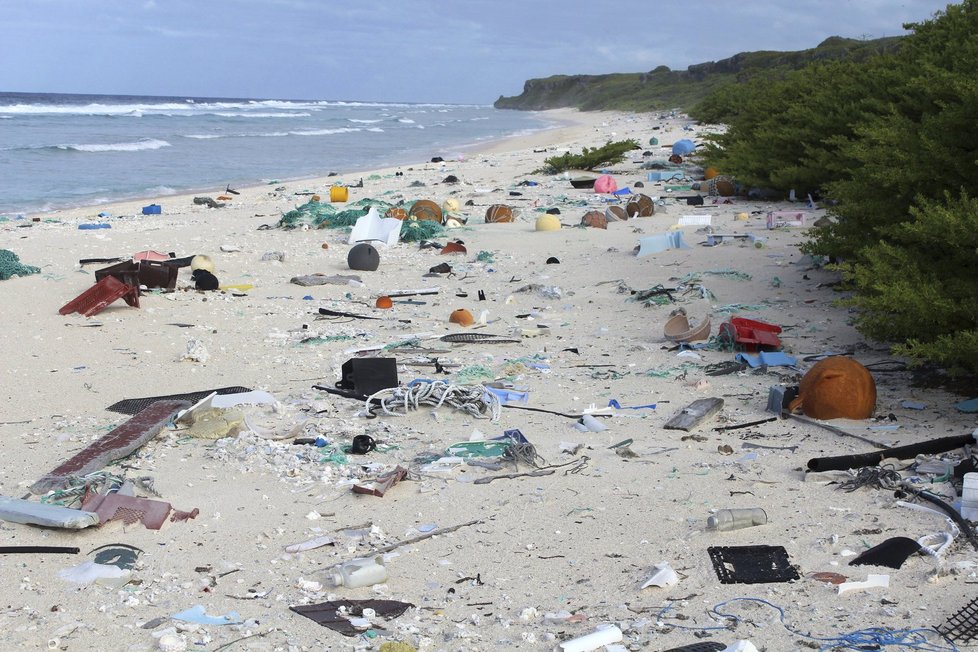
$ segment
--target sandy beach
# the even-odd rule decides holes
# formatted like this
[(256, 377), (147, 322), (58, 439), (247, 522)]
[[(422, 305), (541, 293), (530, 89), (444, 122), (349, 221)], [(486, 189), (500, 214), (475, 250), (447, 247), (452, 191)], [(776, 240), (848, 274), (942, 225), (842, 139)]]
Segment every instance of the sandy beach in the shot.
[[(464, 152), (430, 152), (445, 160), (246, 188), (217, 210), (192, 203), (193, 194), (63, 211), (0, 223), (0, 245), (42, 272), (0, 282), (0, 302), (4, 307), (0, 495), (22, 499), (39, 478), (130, 418), (105, 409), (116, 401), (239, 386), (271, 393), (276, 404), (239, 407), (246, 420), (236, 436), (208, 440), (171, 426), (107, 472), (141, 482), (135, 494), (200, 514), (156, 529), (115, 521), (77, 531), (0, 522), (6, 546), (77, 546), (79, 554), (6, 554), (0, 571), (8, 596), (0, 615), (2, 649), (114, 650), (382, 650), (445, 651), (549, 650), (610, 623), (623, 632), (617, 650), (665, 650), (695, 643), (750, 641), (760, 650), (853, 649), (871, 627), (901, 632), (941, 625), (973, 598), (978, 553), (962, 535), (937, 557), (914, 554), (899, 569), (848, 565), (856, 555), (892, 537), (919, 538), (950, 530), (946, 518), (899, 506), (892, 490), (870, 487), (842, 491), (846, 472), (805, 473), (809, 458), (874, 451), (865, 438), (891, 447), (972, 432), (976, 418), (953, 409), (962, 396), (910, 386), (908, 371), (879, 366), (875, 420), (831, 422), (854, 437), (786, 418), (719, 432), (715, 428), (765, 420), (770, 386), (795, 385), (817, 356), (850, 351), (864, 365), (893, 360), (886, 347), (858, 335), (832, 284), (838, 277), (799, 252), (805, 228), (766, 228), (767, 212), (799, 209), (797, 204), (706, 197), (702, 207), (674, 198), (697, 193), (648, 180), (642, 162), (669, 156), (664, 146), (636, 152), (610, 170), (618, 185), (661, 199), (653, 215), (588, 229), (578, 226), (586, 210), (607, 208), (609, 196), (572, 188), (566, 178), (536, 173), (548, 156), (628, 138), (665, 145), (700, 135), (681, 115), (553, 112), (566, 126)], [(381, 247), (378, 271), (350, 271), (348, 229), (272, 229), (284, 214), (337, 184), (352, 184), (349, 199), (458, 201), (468, 223), (436, 240), (461, 239), (468, 253), (446, 255), (413, 242)], [(364, 403), (312, 388), (337, 384), (344, 363), (367, 350), (396, 359), (399, 382), (431, 378), (469, 387), (498, 379), (528, 399), (485, 419), (445, 405), (365, 419)], [(174, 292), (145, 291), (134, 309), (120, 300), (90, 318), (58, 310), (93, 284), (100, 265), (80, 265), (80, 259), (127, 257), (144, 250), (211, 257), (224, 292), (197, 292), (183, 267)], [(713, 328), (736, 315), (779, 325), (784, 351), (797, 359), (797, 367), (774, 366), (708, 375), (735, 354), (716, 348), (678, 352), (662, 328), (677, 307)], [(722, 584), (710, 558), (711, 547), (782, 546), (797, 580)], [(328, 601), (368, 599), (411, 603), (398, 618), (371, 617), (366, 632), (346, 637), (289, 609)], [(525, 464), (431, 463), (460, 441), (496, 438), (515, 428), (533, 445), (540, 468)], [(91, 552), (112, 543), (141, 550), (124, 586), (71, 583), (60, 572), (93, 559)], [(329, 586), (326, 569), (382, 550), (389, 579), (361, 589)], [(720, 413), (689, 432), (662, 427), (689, 403), (714, 396), (724, 400)], [(706, 520), (716, 509), (765, 509), (767, 524), (730, 531), (709, 531)], [(635, 256), (641, 238), (679, 230), (689, 247)], [(827, 571), (856, 582), (887, 574), (888, 587), (845, 592), (810, 575)], [(380, 497), (350, 490), (399, 466), (409, 474)], [(309, 274), (360, 276), (356, 283), (298, 286), (289, 279)], [(660, 306), (635, 301), (636, 293), (658, 285), (678, 289)], [(488, 205), (509, 204), (517, 218), (513, 223), (482, 223)], [(227, 624), (199, 624), (172, 617), (198, 605)], [(929, 490), (953, 499), (954, 490), (939, 468), (925, 478)], [(509, 341), (450, 343), (437, 338), (458, 333), (494, 334)], [(663, 561), (676, 572), (672, 585), (642, 587)], [(343, 452), (357, 435), (370, 435), (378, 447), (364, 456)], [(536, 232), (536, 219), (555, 206), (564, 229)], [(465, 329), (447, 320), (462, 307), (486, 324)], [(384, 311), (374, 307), (377, 296), (421, 290)], [(579, 430), (577, 417), (592, 408), (602, 431)], [(333, 544), (294, 553), (285, 548), (327, 535)], [(706, 215), (714, 234), (738, 235), (707, 247)], [(929, 650), (955, 649), (931, 630)], [(431, 267), (448, 262), (453, 275), (426, 276)], [(139, 213), (149, 202), (162, 205), (159, 216)], [(293, 443), (296, 438), (327, 440), (326, 446)], [(320, 315), (320, 307), (359, 317)]]

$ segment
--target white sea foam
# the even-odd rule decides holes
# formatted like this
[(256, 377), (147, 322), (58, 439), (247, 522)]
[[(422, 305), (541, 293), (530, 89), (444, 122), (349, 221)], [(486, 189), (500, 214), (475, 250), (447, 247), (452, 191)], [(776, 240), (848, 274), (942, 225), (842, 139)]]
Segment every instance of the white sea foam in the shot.
[(74, 144), (56, 145), (57, 149), (78, 151), (83, 152), (130, 152), (146, 150), (154, 150), (172, 146), (169, 142), (163, 140), (153, 139), (145, 139), (140, 141), (116, 143), (100, 144)]
[(0, 106), (0, 114), (4, 117), (11, 115), (95, 115), (140, 117), (146, 115), (162, 115), (171, 116), (213, 114), (225, 117), (277, 117), (309, 117), (308, 111), (318, 111), (330, 107), (388, 107), (397, 108), (440, 107), (454, 107), (445, 104), (417, 105), (397, 103), (316, 101), (286, 101), (276, 100), (233, 102), (195, 102), (188, 100), (182, 102), (170, 102), (121, 104), (99, 103), (77, 104), (21, 103)]
[(314, 136), (329, 135), (345, 133), (350, 133), (362, 131), (360, 128), (334, 128), (332, 129), (298, 130), (287, 132), (291, 135), (302, 136)]
[(287, 111), (277, 112), (254, 112), (240, 111), (238, 112), (215, 112), (211, 115), (222, 117), (266, 118), (297, 117), (311, 117), (312, 114), (308, 112), (291, 112)]

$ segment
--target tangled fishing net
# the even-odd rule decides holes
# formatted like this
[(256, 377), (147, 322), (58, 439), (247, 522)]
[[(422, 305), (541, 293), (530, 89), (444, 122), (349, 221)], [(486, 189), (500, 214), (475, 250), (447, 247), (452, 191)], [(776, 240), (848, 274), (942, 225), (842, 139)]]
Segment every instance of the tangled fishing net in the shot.
[(312, 200), (284, 214), (278, 224), (278, 228), (291, 229), (299, 228), (306, 226), (313, 228), (335, 228), (352, 227), (360, 217), (366, 215), (370, 207), (375, 206), (380, 214), (385, 213), (392, 205), (386, 201), (369, 198), (364, 198), (348, 205), (345, 210), (338, 211), (331, 203)]
[(435, 221), (423, 220), (406, 220), (401, 226), (400, 240), (406, 242), (417, 242), (436, 239), (444, 234), (445, 228)]
[(4, 249), (0, 249), (0, 280), (7, 280), (14, 276), (24, 276), (32, 274), (36, 274), (40, 272), (40, 268), (35, 266), (25, 265), (21, 263), (18, 256), (11, 251)]

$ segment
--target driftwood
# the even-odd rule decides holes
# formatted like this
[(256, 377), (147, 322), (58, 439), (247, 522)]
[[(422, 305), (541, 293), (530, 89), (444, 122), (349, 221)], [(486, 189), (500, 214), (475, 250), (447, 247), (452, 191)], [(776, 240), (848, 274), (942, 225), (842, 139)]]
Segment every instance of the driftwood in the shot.
[(697, 400), (685, 407), (668, 421), (664, 426), (665, 429), (676, 429), (686, 431), (691, 431), (708, 419), (716, 415), (722, 408), (724, 404), (724, 400), (720, 398), (708, 398)]

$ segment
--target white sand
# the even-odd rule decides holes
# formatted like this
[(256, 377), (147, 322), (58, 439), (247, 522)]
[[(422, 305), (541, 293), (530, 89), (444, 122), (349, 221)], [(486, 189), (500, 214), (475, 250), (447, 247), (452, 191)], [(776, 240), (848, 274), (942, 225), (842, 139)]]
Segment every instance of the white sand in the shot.
[[(710, 616), (712, 606), (746, 596), (782, 607), (787, 626), (825, 638), (871, 627), (902, 629), (939, 625), (973, 596), (975, 553), (962, 536), (945, 556), (939, 578), (932, 559), (912, 556), (900, 570), (847, 566), (852, 554), (894, 536), (919, 537), (948, 528), (942, 518), (895, 507), (892, 491), (863, 488), (848, 494), (829, 484), (841, 474), (805, 475), (808, 458), (872, 450), (863, 442), (790, 420), (719, 433), (713, 427), (764, 419), (768, 387), (799, 377), (783, 367), (708, 378), (701, 366), (733, 359), (731, 352), (701, 351), (702, 361), (678, 359), (661, 336), (671, 310), (682, 305), (695, 321), (712, 312), (714, 329), (730, 315), (717, 309), (735, 302), (749, 307), (734, 313), (782, 325), (785, 350), (799, 357), (852, 348), (864, 364), (889, 358), (884, 346), (865, 342), (852, 328), (827, 271), (806, 267), (799, 251), (803, 229), (766, 230), (763, 214), (781, 205), (745, 201), (694, 208), (668, 199), (654, 216), (594, 229), (535, 232), (536, 209), (559, 205), (563, 224), (577, 224), (588, 206), (604, 207), (602, 197), (570, 188), (566, 180), (534, 173), (546, 156), (627, 137), (668, 143), (685, 136), (683, 121), (654, 115), (562, 113), (574, 126), (494, 145), (464, 159), (364, 174), (243, 189), (225, 209), (194, 207), (190, 196), (160, 198), (162, 216), (139, 216), (140, 202), (64, 211), (34, 223), (0, 223), (0, 244), (43, 273), (0, 282), (4, 464), (0, 473), (0, 494), (21, 498), (36, 479), (127, 418), (104, 409), (118, 400), (235, 385), (267, 390), (284, 404), (279, 414), (253, 415), (264, 430), (284, 434), (307, 418), (303, 433), (347, 445), (354, 434), (369, 433), (389, 448), (339, 464), (319, 461), (325, 450), (247, 435), (217, 443), (166, 432), (112, 471), (133, 477), (152, 476), (162, 499), (199, 517), (154, 531), (115, 522), (76, 533), (3, 523), (5, 544), (78, 546), (81, 555), (6, 555), (0, 572), (8, 594), (0, 618), (2, 649), (157, 650), (154, 633), (176, 625), (189, 649), (211, 650), (247, 635), (265, 634), (233, 645), (232, 650), (378, 649), (384, 641), (403, 641), (424, 650), (549, 650), (606, 622), (620, 625), (629, 649), (662, 650), (698, 641), (702, 633), (728, 644), (743, 638), (768, 651), (818, 647), (779, 623), (777, 611), (758, 602), (733, 603), (718, 610), (740, 616), (739, 624)], [(361, 404), (310, 388), (335, 383), (351, 348), (392, 344), (418, 333), (461, 333), (446, 317), (460, 307), (488, 312), (487, 332), (501, 335), (546, 324), (546, 334), (513, 344), (452, 345), (426, 340), (443, 363), (484, 367), (529, 389), (529, 406), (573, 414), (616, 398), (624, 407), (657, 403), (657, 409), (617, 410), (600, 433), (578, 433), (571, 418), (506, 408), (496, 423), (444, 408), (370, 420), (356, 417)], [(363, 286), (298, 287), (288, 279), (310, 273), (349, 274), (345, 230), (257, 230), (308, 199), (295, 191), (327, 192), (331, 181), (353, 183), (363, 175), (366, 187), (351, 190), (351, 198), (460, 200), (472, 226), (448, 234), (465, 240), (468, 256), (445, 256), (410, 243), (382, 250), (378, 272), (361, 272)], [(213, 257), (221, 283), (254, 285), (244, 296), (190, 291), (189, 269), (182, 269), (175, 294), (144, 293), (139, 310), (118, 302), (92, 318), (58, 315), (58, 308), (92, 285), (98, 265), (78, 266), (81, 258), (124, 256), (146, 249)], [(855, 433), (898, 445), (969, 432), (976, 423), (952, 407), (958, 396), (910, 387), (908, 373), (877, 373), (879, 415), (895, 414), (896, 421), (842, 423)], [(472, 483), (495, 472), (473, 466), (424, 476), (414, 461), (479, 432), (491, 437), (518, 427), (550, 465), (573, 461), (561, 442), (582, 443), (580, 472)], [(371, 639), (342, 637), (287, 608), (332, 599), (390, 598), (417, 605)], [(791, 583), (719, 584), (707, 547), (783, 545), (804, 579)], [(435, 527), (449, 527), (477, 519), (478, 524), (399, 548), (388, 557), (389, 582), (372, 588), (314, 590), (326, 567)], [(89, 550), (116, 542), (143, 549), (130, 584), (121, 589), (68, 584), (57, 573), (89, 559)], [(763, 249), (740, 240), (709, 249), (694, 226), (682, 229), (689, 248), (637, 258), (633, 251), (642, 235), (662, 233), (690, 214), (710, 214), (715, 232), (753, 233), (765, 239)], [(349, 478), (369, 475), (359, 464), (410, 466), (416, 473), (381, 497), (351, 495)], [(648, 307), (629, 301), (629, 291), (676, 283), (694, 271), (715, 298), (686, 293), (675, 305)], [(692, 399), (724, 397), (721, 416), (690, 434), (661, 426)], [(705, 530), (711, 509), (762, 506), (770, 523), (729, 533)], [(853, 580), (889, 573), (891, 587), (837, 596), (836, 588), (804, 577), (819, 570), (843, 573)], [(238, 611), (246, 625), (188, 627), (168, 617), (198, 603), (211, 615)], [(378, 294), (432, 286), (442, 290), (419, 305), (397, 303), (391, 311), (373, 310)], [(639, 589), (654, 565), (665, 560), (680, 574), (675, 587)], [(486, 205), (511, 203), (520, 219), (512, 224), (481, 224)], [(283, 547), (323, 534), (335, 535), (339, 544), (290, 556)], [(405, 366), (415, 358), (400, 355), (400, 381), (433, 377), (433, 366)], [(619, 187), (646, 178), (637, 161), (614, 166)], [(378, 320), (317, 319), (319, 306), (382, 318)], [(191, 339), (201, 340), (210, 356), (205, 363), (181, 360)], [(423, 278), (429, 267), (448, 261), (458, 273), (448, 280)], [(298, 340), (316, 334), (353, 338), (303, 346)], [(624, 459), (608, 446), (628, 439), (637, 457)], [(108, 221), (110, 230), (78, 231), (78, 223)], [(571, 622), (551, 622), (544, 615), (564, 611), (579, 615)], [(360, 541), (339, 532), (352, 526), (370, 532)], [(645, 194), (668, 196), (661, 183), (646, 183)], [(904, 398), (927, 403), (925, 411), (903, 409)], [(285, 253), (284, 263), (260, 260), (271, 250)], [(528, 283), (560, 291), (518, 293)], [(706, 272), (736, 269), (751, 280)], [(745, 442), (796, 450), (744, 449)], [(481, 251), (492, 253), (493, 263), (475, 261)], [(453, 173), (460, 185), (439, 183)]]

